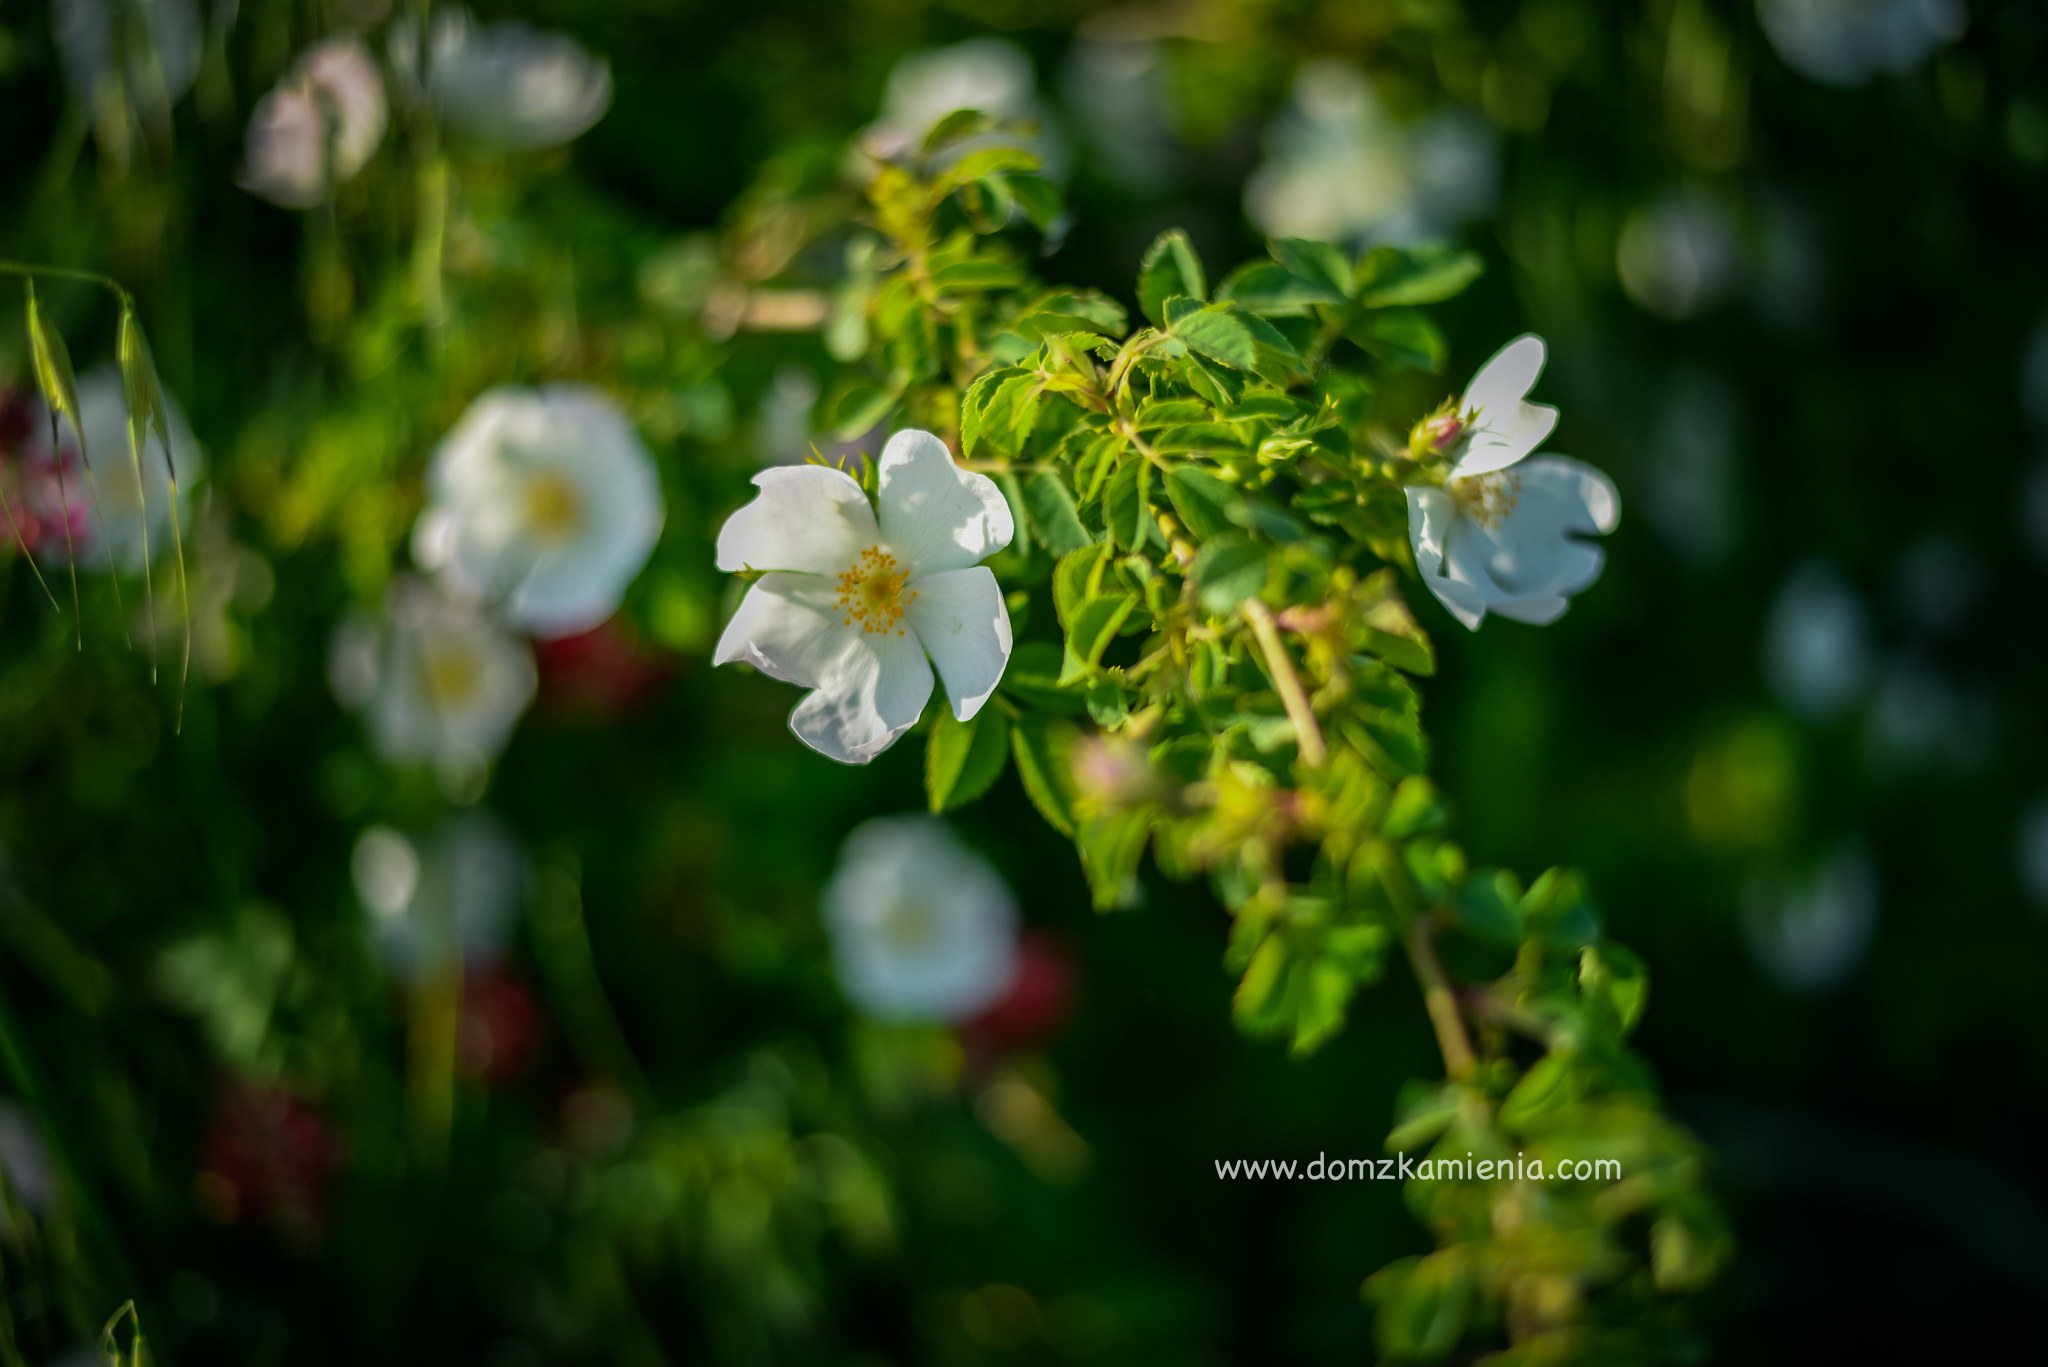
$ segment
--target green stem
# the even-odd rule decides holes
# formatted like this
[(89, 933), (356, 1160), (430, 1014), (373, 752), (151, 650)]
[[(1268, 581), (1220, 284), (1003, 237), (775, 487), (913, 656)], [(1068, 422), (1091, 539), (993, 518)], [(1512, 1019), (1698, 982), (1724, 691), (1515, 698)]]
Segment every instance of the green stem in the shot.
[(1317, 721), (1270, 610), (1255, 597), (1244, 604), (1242, 611), (1251, 626), (1270, 675), (1296, 734), (1302, 761), (1312, 767), (1320, 767), (1327, 760), (1327, 749)]
[(1408, 955), (1423, 993), (1424, 1001), (1445, 1063), (1447, 1075), (1454, 1081), (1465, 1081), (1476, 1069), (1476, 1059), (1466, 1031), (1455, 994), (1436, 951), (1430, 922), (1427, 917), (1418, 917), (1412, 923), (1404, 940)]

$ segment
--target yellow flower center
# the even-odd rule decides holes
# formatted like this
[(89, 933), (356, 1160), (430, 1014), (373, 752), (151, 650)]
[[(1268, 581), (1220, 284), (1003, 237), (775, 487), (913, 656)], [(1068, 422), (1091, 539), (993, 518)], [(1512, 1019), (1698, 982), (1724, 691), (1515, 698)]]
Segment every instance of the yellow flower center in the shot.
[(421, 651), (420, 669), (423, 688), (428, 698), (437, 708), (446, 710), (458, 708), (470, 702), (480, 690), (483, 672), (480, 662), (473, 653), (463, 650), (428, 646)]
[(894, 949), (905, 952), (913, 952), (923, 947), (934, 938), (937, 930), (937, 918), (932, 909), (919, 902), (903, 901), (891, 907), (885, 917), (881, 929), (882, 939)]
[(1445, 486), (1463, 513), (1489, 531), (1496, 530), (1513, 513), (1519, 500), (1520, 478), (1516, 471), (1502, 470), (1486, 474), (1452, 479)]
[(907, 572), (899, 566), (894, 556), (878, 545), (862, 551), (853, 565), (836, 579), (837, 604), (845, 625), (859, 624), (866, 633), (905, 635), (905, 630), (901, 624), (907, 605), (918, 597), (915, 590), (905, 591)]
[(552, 471), (539, 474), (528, 482), (525, 491), (525, 512), (527, 524), (536, 538), (543, 542), (557, 544), (570, 540), (581, 530), (584, 519), (584, 502), (580, 491), (563, 475)]

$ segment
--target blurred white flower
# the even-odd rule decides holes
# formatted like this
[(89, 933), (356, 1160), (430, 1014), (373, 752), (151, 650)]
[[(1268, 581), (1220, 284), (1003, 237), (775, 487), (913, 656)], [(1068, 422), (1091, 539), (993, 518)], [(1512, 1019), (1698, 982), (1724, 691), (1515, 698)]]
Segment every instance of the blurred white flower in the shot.
[(164, 104), (174, 103), (192, 87), (201, 63), (204, 35), (195, 0), (54, 0), (50, 28), (69, 86), (76, 97), (90, 104), (108, 79), (123, 79), (132, 90), (148, 94), (160, 91)]
[(918, 720), (933, 688), (933, 664), (957, 718), (971, 719), (992, 694), (1008, 662), (1013, 642), (1007, 610), (994, 574), (979, 563), (1008, 545), (1014, 533), (1013, 517), (997, 486), (984, 475), (959, 469), (944, 443), (930, 433), (908, 429), (889, 438), (878, 465), (879, 520), (862, 487), (843, 471), (818, 465), (769, 468), (754, 477), (759, 496), (729, 517), (718, 538), (717, 566), (724, 571), (765, 571), (749, 590), (718, 643), (713, 663), (745, 661), (770, 676), (812, 690), (791, 714), (791, 728), (805, 744), (843, 763), (867, 763)]
[(1824, 722), (1838, 715), (1864, 691), (1872, 666), (1867, 610), (1853, 589), (1828, 565), (1816, 562), (1798, 568), (1779, 592), (1767, 619), (1763, 648), (1764, 676), (1774, 695), (1789, 711), (1810, 722)]
[(369, 50), (355, 37), (327, 39), (304, 52), (293, 68), (258, 104), (250, 119), (242, 184), (253, 193), (287, 208), (308, 208), (318, 205), (362, 169), (381, 142), (389, 116), (382, 77)]
[(1022, 146), (1039, 156), (1048, 175), (1062, 175), (1066, 162), (1065, 148), (1045, 126), (1043, 110), (1036, 94), (1036, 74), (1028, 54), (1016, 44), (1001, 38), (981, 37), (947, 47), (908, 53), (896, 63), (887, 81), (881, 114), (858, 138), (861, 146), (881, 158), (917, 154), (927, 134), (946, 116), (961, 109), (976, 110), (998, 120), (1036, 122), (1039, 130), (1029, 135), (1010, 130), (994, 130), (958, 144), (960, 151), (991, 146)]
[(479, 767), (500, 752), (536, 690), (536, 667), (529, 647), (462, 604), (446, 599), (414, 580), (395, 584), (381, 617), (352, 616), (337, 629), (330, 659), (330, 680), (339, 699), (364, 714), (376, 749), (392, 762), (429, 762), (462, 770)]
[(1979, 593), (1986, 575), (1977, 553), (1966, 539), (1945, 531), (1924, 536), (1901, 555), (1896, 568), (1896, 592), (1902, 615), (1917, 629), (1936, 635), (1957, 628)]
[(2044, 316), (2034, 327), (2023, 350), (2020, 368), (2020, 396), (2023, 409), (2029, 418), (2044, 434), (2048, 434), (2048, 316)]
[(2048, 561), (2048, 459), (2037, 460), (2025, 476), (2019, 510), (2024, 534), (2035, 555), (2044, 561)]
[(1743, 903), (1743, 925), (1752, 953), (1768, 976), (1792, 991), (1822, 991), (1843, 982), (1863, 958), (1872, 939), (1877, 918), (1879, 886), (1875, 868), (1865, 850), (1853, 845), (1838, 849), (1815, 868), (1796, 875), (1760, 873), (1750, 880)]
[[(153, 432), (144, 442), (140, 485), (129, 445), (125, 394), (117, 370), (102, 366), (79, 379), (80, 425), (90, 459), (91, 487), (70, 424), (60, 425), (60, 459), (52, 459), (47, 408), (38, 396), (13, 401), (27, 404), (27, 432), (19, 451), (17, 513), (26, 513), (25, 528), (36, 529), (36, 554), (61, 565), (73, 559), (84, 573), (105, 570), (110, 554), (117, 571), (138, 574), (143, 567), (145, 538), (150, 560), (162, 561), (172, 550), (170, 472)], [(205, 462), (175, 397), (165, 395), (171, 450), (178, 474), (180, 528), (190, 530), (192, 491)], [(71, 531), (68, 540), (62, 531), (68, 514)], [(96, 488), (99, 516), (93, 515)]]
[[(48, 1151), (33, 1115), (16, 1100), (0, 1098), (0, 1175), (4, 1177), (9, 1196), (31, 1214), (40, 1215), (50, 1210), (56, 1195), (56, 1182)], [(7, 1210), (0, 1204), (0, 1232), (7, 1229)]]
[(956, 1022), (971, 1018), (999, 999), (1009, 987), (1016, 969), (1018, 911), (1011, 891), (990, 865), (934, 817), (908, 816), (871, 820), (850, 833), (821, 901), (841, 987), (858, 1010), (884, 1020)]
[(1691, 317), (1724, 299), (1738, 282), (1741, 263), (1734, 227), (1723, 209), (1698, 195), (1673, 191), (1628, 219), (1617, 241), (1617, 272), (1629, 297), (1647, 310), (1678, 321)]
[[(587, 132), (607, 111), (613, 94), (609, 66), (567, 35), (538, 30), (514, 19), (481, 24), (466, 9), (454, 8), (436, 12), (424, 61), (424, 88), (444, 128), (454, 137), (489, 147), (513, 151), (543, 150), (567, 143)], [(394, 53), (402, 52), (408, 33), (394, 33)]]
[(2041, 912), (2048, 915), (2048, 795), (2038, 799), (2021, 814), (2018, 830), (2017, 853), (2022, 888)]
[(1498, 151), (1490, 128), (1466, 110), (1444, 109), (1410, 125), (1396, 122), (1384, 109), (1366, 74), (1335, 59), (1317, 59), (1302, 65), (1288, 105), (1275, 120), (1268, 135), (1268, 157), (1247, 182), (1244, 207), (1252, 222), (1269, 237), (1297, 236), (1331, 241), (1411, 243), (1443, 237), (1492, 209), (1499, 185)]
[(1071, 51), (1061, 76), (1068, 105), (1078, 113), (1107, 173), (1121, 183), (1140, 189), (1157, 189), (1177, 179), (1184, 169), (1184, 150), (1167, 123), (1164, 98), (1167, 70), (1159, 42), (1091, 37), (1085, 32)]
[(1786, 63), (1819, 82), (1844, 87), (1860, 85), (1879, 75), (1904, 73), (1918, 66), (1938, 48), (1961, 36), (1967, 26), (1967, 12), (1959, 0), (1757, 0), (1758, 15), (1769, 41)]
[(1697, 566), (1711, 567), (1723, 561), (1733, 546), (1738, 518), (1735, 482), (1743, 415), (1741, 396), (1722, 376), (1689, 368), (1673, 377), (1651, 447), (1646, 512), (1677, 553)]
[[(170, 470), (153, 432), (144, 442), (140, 485), (130, 450), (126, 399), (119, 373), (108, 366), (89, 373), (77, 383), (82, 424), (98, 492), (100, 522), (87, 521), (87, 539), (77, 547), (82, 568), (105, 563), (104, 545), (122, 571), (139, 572), (143, 565), (145, 543), (152, 561), (169, 555), (171, 507)], [(189, 528), (192, 490), (203, 469), (202, 455), (178, 404), (167, 392), (165, 398), (171, 453), (178, 479), (178, 515), (181, 527)]]
[(558, 383), (535, 390), (507, 387), (490, 390), (475, 400), (435, 453), (428, 475), (428, 502), (414, 531), (414, 553), (421, 566), (440, 573), (457, 591), (490, 600), (507, 622), (540, 637), (566, 636), (594, 628), (616, 612), (625, 589), (645, 565), (664, 523), (663, 496), (653, 460), (615, 401), (593, 388)]
[(351, 871), (356, 893), (369, 915), (377, 952), (392, 973), (413, 981), (447, 967), (457, 955), (471, 967), (487, 964), (503, 954), (526, 887), (527, 865), (518, 843), (498, 819), (478, 810), (455, 817), (424, 839), (415, 839), (388, 827), (374, 826), (361, 833), (351, 858)]
[(1582, 538), (1613, 531), (1620, 519), (1619, 495), (1605, 474), (1579, 461), (1557, 456), (1529, 456), (1556, 425), (1557, 410), (1525, 401), (1546, 359), (1543, 341), (1532, 334), (1514, 340), (1483, 365), (1462, 398), (1418, 426), (1410, 448), (1420, 456), (1439, 456), (1453, 461), (1442, 488), (1419, 484), (1406, 488), (1411, 544), (1422, 580), (1457, 619), (1475, 631), (1489, 611), (1523, 622), (1546, 625), (1566, 611), (1568, 597), (1590, 585), (1602, 570), (1604, 552)]

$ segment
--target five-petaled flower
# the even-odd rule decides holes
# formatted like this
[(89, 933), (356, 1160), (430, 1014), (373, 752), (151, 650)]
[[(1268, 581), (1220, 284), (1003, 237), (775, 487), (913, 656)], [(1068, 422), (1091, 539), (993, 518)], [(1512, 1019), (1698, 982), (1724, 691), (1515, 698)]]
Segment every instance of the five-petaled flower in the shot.
[(553, 638), (590, 630), (614, 614), (627, 587), (647, 563), (665, 518), (656, 466), (624, 413), (605, 393), (583, 385), (553, 384), (534, 390), (500, 386), (478, 397), (438, 448), (428, 474), (429, 502), (414, 531), (414, 556), (464, 594), (491, 600), (505, 621), (538, 637)]
[(1007, 664), (1013, 643), (1007, 611), (993, 572), (979, 563), (1008, 545), (1014, 533), (1013, 515), (992, 480), (957, 467), (943, 442), (928, 432), (907, 429), (889, 439), (878, 463), (878, 511), (854, 479), (839, 469), (815, 465), (766, 469), (754, 478), (761, 493), (729, 518), (718, 537), (717, 564), (724, 571), (761, 571), (722, 636), (713, 662), (746, 661), (771, 676), (812, 690), (791, 715), (791, 728), (807, 745), (842, 763), (867, 763), (918, 721), (933, 687), (933, 664), (956, 717), (968, 721), (988, 701)]
[(1442, 484), (1420, 483), (1406, 487), (1411, 545), (1422, 580), (1456, 618), (1475, 631), (1488, 612), (1535, 624), (1551, 623), (1566, 610), (1568, 597), (1593, 583), (1603, 566), (1603, 551), (1581, 538), (1614, 530), (1621, 510), (1615, 487), (1601, 471), (1576, 460), (1552, 455), (1532, 456), (1557, 423), (1557, 410), (1526, 401), (1545, 360), (1544, 342), (1532, 334), (1510, 342), (1481, 368), (1461, 399), (1423, 420), (1411, 435), (1409, 453), (1427, 469), (1436, 464)]

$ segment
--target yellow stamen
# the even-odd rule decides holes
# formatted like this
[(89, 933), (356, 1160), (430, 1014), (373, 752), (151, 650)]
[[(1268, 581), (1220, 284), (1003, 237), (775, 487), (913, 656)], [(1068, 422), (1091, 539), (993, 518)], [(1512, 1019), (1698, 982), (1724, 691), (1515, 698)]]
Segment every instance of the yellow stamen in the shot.
[(1518, 472), (1509, 469), (1486, 474), (1450, 479), (1444, 487), (1466, 515), (1489, 531), (1496, 530), (1514, 511), (1519, 501), (1520, 479)]
[(562, 474), (545, 471), (528, 482), (525, 492), (525, 510), (527, 523), (537, 540), (557, 544), (570, 540), (581, 530), (584, 520), (584, 502), (580, 491)]
[(918, 596), (915, 590), (905, 591), (906, 571), (900, 568), (894, 556), (878, 545), (862, 551), (853, 565), (836, 579), (837, 602), (844, 626), (858, 624), (869, 634), (906, 634), (901, 624), (906, 608)]
[(483, 673), (480, 663), (472, 653), (458, 649), (429, 647), (422, 649), (420, 660), (422, 684), (428, 697), (437, 707), (446, 709), (460, 707), (473, 699), (480, 688)]

